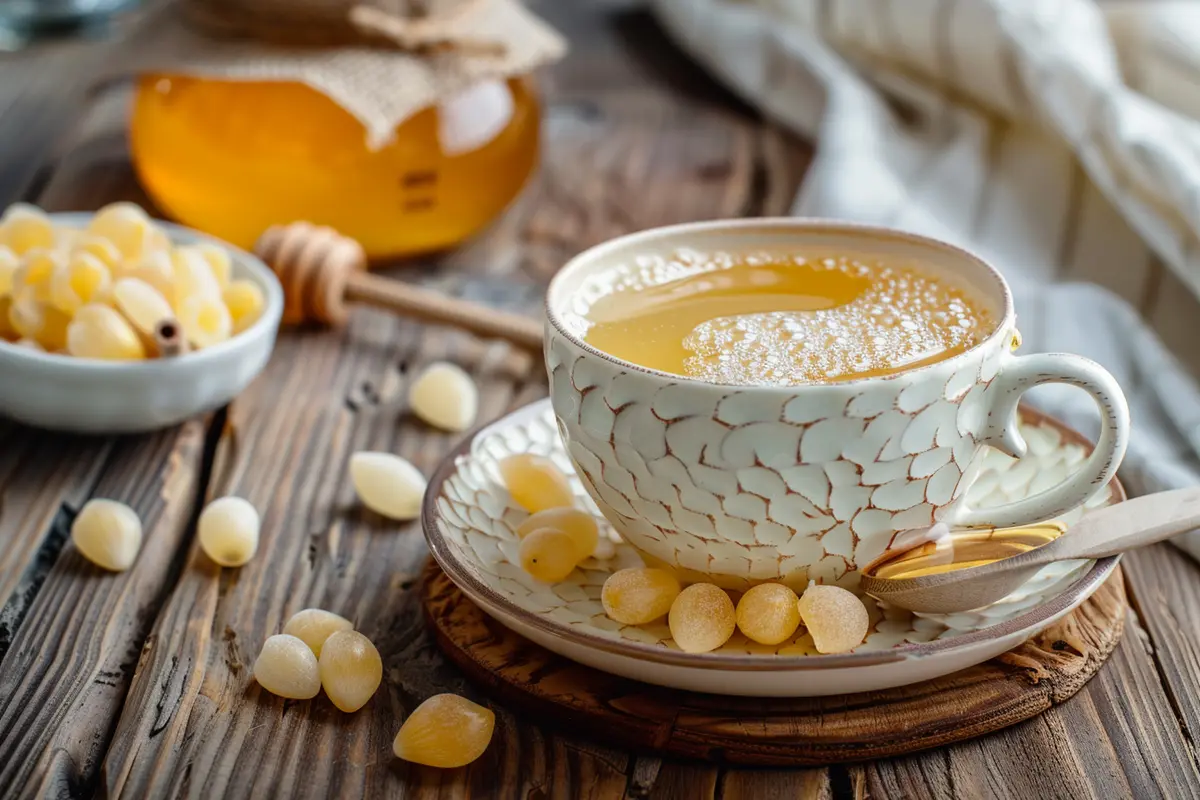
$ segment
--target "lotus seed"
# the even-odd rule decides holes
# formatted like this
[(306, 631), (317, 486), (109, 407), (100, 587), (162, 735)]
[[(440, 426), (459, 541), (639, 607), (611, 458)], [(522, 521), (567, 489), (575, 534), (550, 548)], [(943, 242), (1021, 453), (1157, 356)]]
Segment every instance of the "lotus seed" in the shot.
[(736, 608), (737, 627), (750, 639), (761, 644), (774, 645), (787, 640), (794, 634), (800, 623), (800, 615), (798, 609), (798, 599), (794, 591), (783, 585), (775, 583), (765, 583), (751, 588), (740, 599)]
[(133, 565), (142, 543), (142, 524), (135, 511), (123, 503), (105, 499), (92, 499), (87, 502), (79, 512), (72, 524), (71, 537), (75, 546), (86, 559), (105, 569), (116, 572), (124, 571)]
[(321, 682), (326, 694), (338, 709), (350, 713), (356, 711), (368, 702), (380, 685), (383, 672), (382, 660), (378, 651), (371, 641), (361, 633), (351, 630), (334, 632), (324, 643), (319, 658), (319, 667)]
[(712, 584), (700, 583), (685, 588), (675, 599), (671, 606), (668, 617), (668, 624), (675, 643), (681, 650), (691, 653), (700, 653), (712, 651), (724, 645), (732, 635), (736, 624), (734, 605), (725, 591)]
[(863, 642), (869, 630), (869, 614), (862, 600), (852, 592), (834, 585), (811, 584), (804, 592), (798, 603), (798, 612), (812, 637), (817, 650), (822, 654), (849, 652)]
[(258, 547), (260, 522), (259, 515), (254, 506), (243, 498), (229, 496), (217, 499), (207, 505), (199, 517), (197, 533), (201, 548), (216, 563), (225, 567), (239, 567), (247, 563), (254, 555)]
[(461, 432), (470, 427), (476, 419), (478, 404), (478, 390), (472, 378), (457, 365), (446, 362), (437, 362), (430, 365), (416, 378), (409, 392), (409, 403), (414, 414), (428, 424), (452, 432)]
[(254, 665), (253, 674), (258, 683), (269, 692), (278, 696), (291, 699), (308, 699), (317, 695), (321, 687), (318, 660), (308, 645), (298, 638), (287, 634), (279, 634), (267, 638)]
[(320, 658), (323, 644), (333, 634), (340, 631), (349, 631), (353, 629), (353, 622), (329, 611), (315, 608), (306, 608), (293, 615), (284, 626), (283, 632), (303, 640), (318, 658)]
[(453, 694), (439, 694), (431, 697), (419, 705), (404, 722), (395, 739), (393, 749), (396, 756), (407, 761), (442, 768), (454, 768), (464, 766), (479, 758), (485, 751), (493, 735), (495, 716), (491, 710)]
[(420, 514), (420, 506), (427, 482), (419, 470), (405, 459), (390, 453), (362, 451), (352, 454), (350, 461), (351, 479), (358, 497), (371, 510), (393, 520), (404, 521), (417, 518)]
[(624, 624), (637, 625), (649, 623), (667, 614), (681, 591), (680, 583), (672, 573), (664, 569), (643, 567), (622, 569), (609, 576), (602, 589), (601, 601), (606, 613), (611, 619)]

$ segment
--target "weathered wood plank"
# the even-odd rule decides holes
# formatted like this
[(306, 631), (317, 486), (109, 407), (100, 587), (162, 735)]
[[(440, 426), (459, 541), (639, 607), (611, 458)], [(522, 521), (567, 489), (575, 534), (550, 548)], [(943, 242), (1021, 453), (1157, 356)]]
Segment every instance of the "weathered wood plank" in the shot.
[(718, 794), (724, 800), (833, 800), (832, 788), (828, 769), (807, 769), (803, 770), (737, 770), (727, 772), (721, 776)]
[(876, 762), (860, 767), (869, 797), (920, 796), (939, 798), (980, 798), (1176, 797), (1195, 796), (1200, 790), (1200, 779), (1189, 739), (1182, 733), (1147, 648), (1146, 633), (1132, 612), (1126, 624), (1125, 638), (1104, 668), (1071, 700), (1019, 725), (984, 738), (905, 758)]
[[(205, 423), (198, 419), (176, 430), (145, 438), (124, 438), (117, 443), (93, 494), (128, 502), (143, 520), (145, 539), (136, 564), (126, 573), (110, 574), (92, 565), (68, 545), (57, 558), (0, 665), (0, 785), (15, 796), (87, 792), (96, 775), (161, 595), (169, 589), (178, 567), (178, 549), (189, 527), (191, 509), (201, 479)], [(70, 522), (64, 518), (62, 536)]]
[(1200, 732), (1200, 601), (1200, 566), (1191, 558), (1168, 544), (1159, 544), (1129, 553), (1122, 561), (1131, 586), (1130, 599), (1145, 629), (1154, 660), (1177, 715), (1177, 720), (1187, 735), (1193, 755), (1197, 736)]

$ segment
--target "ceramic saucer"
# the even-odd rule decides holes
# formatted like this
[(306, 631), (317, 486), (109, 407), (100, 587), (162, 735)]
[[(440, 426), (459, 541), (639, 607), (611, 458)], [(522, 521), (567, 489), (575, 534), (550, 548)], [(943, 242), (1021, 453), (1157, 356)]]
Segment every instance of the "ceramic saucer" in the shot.
[[(432, 553), (443, 570), (472, 601), (502, 624), (549, 650), (592, 667), (637, 680), (685, 690), (748, 696), (801, 697), (868, 691), (910, 684), (952, 673), (1010, 650), (1076, 608), (1102, 584), (1116, 566), (1117, 558), (1051, 564), (1008, 597), (984, 609), (947, 616), (918, 615), (870, 602), (872, 627), (866, 641), (850, 654), (818, 655), (803, 628), (794, 639), (777, 646), (758, 645), (737, 633), (724, 647), (710, 653), (692, 654), (678, 650), (664, 621), (644, 626), (624, 626), (606, 617), (599, 600), (604, 579), (618, 569), (642, 564), (639, 556), (610, 529), (580, 485), (560, 441), (548, 399), (520, 409), (473, 434), (438, 468), (424, 499), (423, 526)], [(607, 535), (595, 557), (585, 560), (562, 584), (538, 583), (517, 565), (518, 538), (514, 530), (528, 514), (513, 503), (498, 474), (497, 461), (516, 452), (547, 455), (572, 478), (578, 506), (595, 513)], [(992, 451), (970, 496), (975, 508), (1011, 502), (1061, 481), (1088, 453), (1091, 445), (1080, 435), (1044, 415), (1022, 409), (1022, 429), (1030, 453), (1020, 461)], [(1122, 488), (1115, 481), (1088, 503), (1093, 507), (1123, 500)], [(1078, 509), (1059, 519), (1070, 526), (1084, 511)]]

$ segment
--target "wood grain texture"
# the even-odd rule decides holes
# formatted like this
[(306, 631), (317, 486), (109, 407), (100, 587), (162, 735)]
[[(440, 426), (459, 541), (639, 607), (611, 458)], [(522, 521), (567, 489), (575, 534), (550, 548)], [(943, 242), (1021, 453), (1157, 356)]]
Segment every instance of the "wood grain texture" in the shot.
[(856, 695), (825, 698), (769, 699), (726, 697), (668, 690), (600, 672), (555, 655), (512, 632), (480, 610), (431, 561), (422, 584), (422, 599), (439, 644), (456, 664), (508, 706), (523, 709), (529, 716), (551, 719), (603, 741), (678, 756), (725, 763), (785, 766), (816, 765), (896, 756), (989, 733), (1030, 718), (1069, 699), (1097, 672), (1120, 638), (1126, 612), (1124, 581), (1119, 570), (1080, 608), (1013, 652), (956, 674), (917, 685)]
[[(54, 436), (0, 423), (0, 695), (0, 752), (0, 796), (225, 796), (562, 797), (1105, 797), (1195, 796), (1196, 670), (1194, 564), (1167, 547), (1130, 559), (1127, 574), (1138, 614), (1116, 656), (1069, 702), (991, 736), (910, 756), (834, 769), (750, 771), (677, 761), (595, 744), (499, 706), (496, 742), (485, 758), (464, 770), (444, 771), (402, 765), (390, 756), (390, 739), (405, 712), (430, 692), (458, 690), (484, 700), (439, 653), (422, 622), (412, 586), (425, 555), (414, 528), (390, 528), (353, 507), (341, 469), (348, 447), (394, 448), (430, 466), (453, 441), (415, 424), (403, 414), (403, 394), (413, 370), (433, 358), (450, 357), (471, 368), (485, 386), (488, 415), (545, 393), (537, 364), (504, 347), (363, 312), (345, 334), (289, 333), (268, 373), (222, 418), (151, 437), (114, 440)], [(760, 120), (672, 46), (639, 0), (538, 1), (532, 5), (572, 40), (571, 56), (547, 73), (543, 173), (489, 232), (445, 256), (408, 263), (402, 277), (464, 297), (534, 314), (549, 274), (584, 246), (635, 228), (693, 218), (786, 213), (812, 149)], [(85, 89), (106, 45), (60, 42), (0, 60), (0, 203), (29, 198), (55, 209), (91, 209), (120, 198), (147, 203), (128, 164), (124, 132), (129, 86), (90, 99)], [(361, 714), (346, 718), (324, 701), (282, 703), (256, 692), (247, 676), (259, 639), (289, 611), (308, 603), (338, 604), (377, 636), (388, 665), (384, 688)], [(267, 510), (264, 557), (253, 570), (220, 572), (193, 550), (191, 520), (199, 498), (179, 490), (161, 494), (170, 485), (249, 493)], [(92, 574), (64, 542), (71, 515), (97, 493), (131, 499), (149, 522), (147, 548), (134, 571), (121, 577)], [(1100, 278), (1147, 310), (1181, 357), (1193, 354), (1194, 302), (1151, 270)], [(1071, 279), (1089, 279), (1087, 258), (1079, 257)]]

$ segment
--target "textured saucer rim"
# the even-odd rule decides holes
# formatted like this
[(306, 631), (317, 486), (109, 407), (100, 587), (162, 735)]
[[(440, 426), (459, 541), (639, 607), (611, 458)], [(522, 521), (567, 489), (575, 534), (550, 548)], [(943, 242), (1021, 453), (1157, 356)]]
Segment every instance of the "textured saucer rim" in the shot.
[[(1096, 560), (1089, 569), (1052, 599), (1005, 621), (956, 636), (927, 642), (902, 644), (884, 651), (842, 654), (790, 655), (687, 653), (655, 645), (610, 639), (581, 631), (518, 606), (474, 576), (468, 569), (464, 568), (439, 529), (442, 516), (437, 503), (449, 478), (456, 472), (459, 458), (470, 454), (476, 441), (496, 430), (522, 423), (526, 419), (545, 412), (550, 402), (549, 397), (532, 402), (472, 431), (441, 461), (431, 477), (422, 502), (421, 522), (425, 538), (434, 559), (449, 578), (474, 602), (490, 615), (495, 616), (489, 605), (547, 635), (560, 637), (586, 648), (667, 665), (717, 671), (786, 672), (862, 667), (939, 656), (1028, 630), (1035, 632), (1087, 599), (1109, 577), (1118, 564), (1120, 555)], [(1061, 432), (1065, 440), (1092, 449), (1095, 443), (1050, 415), (1022, 405), (1021, 416), (1037, 424), (1049, 424)], [(1110, 506), (1123, 501), (1128, 497), (1116, 476), (1110, 483)]]
[[(280, 326), (284, 303), (282, 286), (273, 271), (257, 256), (221, 239), (192, 228), (160, 219), (153, 219), (154, 224), (166, 232), (172, 244), (210, 243), (218, 246), (229, 253), (232, 259), (251, 273), (256, 284), (263, 290), (265, 303), (261, 315), (250, 327), (211, 347), (190, 351), (169, 359), (156, 358), (133, 361), (120, 361), (72, 356), (58, 353), (49, 353), (18, 346), (0, 339), (4, 357), (40, 363), (61, 372), (91, 372), (160, 374), (167, 379), (173, 370), (195, 367), (219, 360), (265, 336), (272, 336)], [(72, 228), (83, 228), (95, 212), (53, 212), (48, 215), (53, 222)]]

